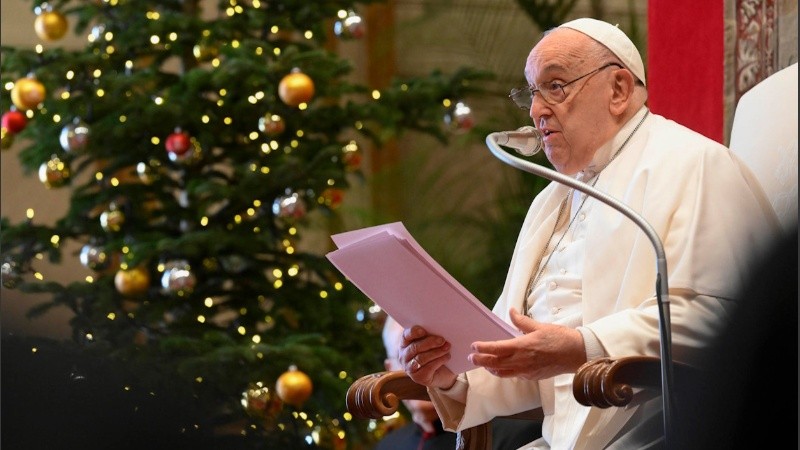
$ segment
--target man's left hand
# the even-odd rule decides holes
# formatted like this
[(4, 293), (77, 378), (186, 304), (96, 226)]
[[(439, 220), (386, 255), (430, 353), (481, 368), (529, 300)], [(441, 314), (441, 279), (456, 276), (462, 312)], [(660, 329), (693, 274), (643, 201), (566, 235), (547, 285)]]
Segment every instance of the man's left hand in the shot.
[(473, 363), (484, 368), (494, 375), (501, 377), (519, 377), (536, 380), (548, 378), (565, 373), (574, 373), (586, 360), (585, 347), (581, 333), (575, 329), (559, 325), (538, 322), (512, 309), (510, 313), (512, 324), (525, 334), (508, 340), (484, 342), (476, 342), (472, 344), (473, 353), (468, 356)]

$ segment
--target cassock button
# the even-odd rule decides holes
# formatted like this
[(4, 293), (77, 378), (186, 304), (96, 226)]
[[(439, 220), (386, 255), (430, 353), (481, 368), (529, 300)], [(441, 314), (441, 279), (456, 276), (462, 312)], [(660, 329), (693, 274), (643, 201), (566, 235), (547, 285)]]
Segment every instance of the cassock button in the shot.
[(565, 268), (561, 268), (560, 270), (560, 274), (564, 275), (567, 272)]
[(549, 290), (555, 290), (558, 286), (556, 282), (552, 282), (552, 280), (549, 284)]
[(580, 212), (579, 219), (580, 221), (584, 221), (586, 218), (586, 214), (582, 212), (581, 214)]

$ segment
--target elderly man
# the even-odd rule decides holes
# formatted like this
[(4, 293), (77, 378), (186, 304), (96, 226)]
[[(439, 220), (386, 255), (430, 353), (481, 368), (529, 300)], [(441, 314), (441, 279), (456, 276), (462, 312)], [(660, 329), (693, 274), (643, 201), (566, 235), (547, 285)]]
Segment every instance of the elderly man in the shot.
[[(650, 241), (632, 222), (605, 204), (553, 182), (534, 199), (517, 241), (503, 291), (493, 311), (524, 333), (517, 338), (493, 342), (475, 342), (470, 358), (479, 368), (457, 376), (444, 366), (450, 357), (449, 343), (417, 326), (406, 329), (399, 358), (411, 378), (427, 387), (446, 429), (461, 430), (491, 419), (541, 406), (545, 414), (542, 437), (523, 447), (533, 449), (628, 449), (655, 448), (663, 444), (661, 398), (635, 399), (630, 407), (604, 409), (583, 407), (572, 397), (572, 379), (577, 368), (586, 361), (603, 356), (659, 355), (659, 323), (655, 290), (655, 257)], [(775, 217), (756, 182), (727, 148), (648, 110), (644, 65), (636, 47), (620, 29), (605, 22), (587, 18), (571, 21), (546, 33), (529, 54), (524, 71), (528, 86), (512, 91), (511, 99), (525, 109), (544, 136), (544, 154), (559, 172), (573, 176), (620, 200), (644, 216), (663, 240), (668, 264), (674, 358), (691, 364), (721, 328), (745, 277), (747, 265), (777, 228)]]

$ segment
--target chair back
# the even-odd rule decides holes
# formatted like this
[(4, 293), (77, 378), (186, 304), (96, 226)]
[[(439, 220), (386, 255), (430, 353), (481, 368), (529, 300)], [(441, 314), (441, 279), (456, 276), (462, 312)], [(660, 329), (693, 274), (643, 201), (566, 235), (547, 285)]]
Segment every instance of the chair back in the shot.
[(773, 74), (753, 87), (740, 98), (736, 108), (731, 132), (730, 149), (741, 158), (760, 183), (779, 220), (784, 231), (793, 230), (797, 223), (798, 181), (798, 64), (796, 63)]

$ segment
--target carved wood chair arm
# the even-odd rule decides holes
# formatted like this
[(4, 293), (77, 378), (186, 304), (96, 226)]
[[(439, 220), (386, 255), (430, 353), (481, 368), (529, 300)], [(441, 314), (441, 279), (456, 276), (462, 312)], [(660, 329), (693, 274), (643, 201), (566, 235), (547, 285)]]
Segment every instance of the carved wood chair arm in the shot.
[(360, 378), (351, 384), (346, 396), (346, 402), (347, 410), (356, 417), (376, 419), (393, 414), (398, 410), (401, 400), (430, 400), (426, 388), (414, 382), (402, 371), (388, 371), (370, 374)]
[[(587, 362), (578, 369), (573, 381), (573, 394), (577, 401), (585, 406), (595, 406), (601, 408), (627, 405), (632, 401), (634, 388), (643, 388), (660, 392), (661, 386), (661, 373), (660, 358), (647, 356), (630, 356), (617, 358), (602, 358)], [(673, 362), (673, 377), (676, 387), (696, 379), (699, 374), (699, 369), (680, 362)]]

